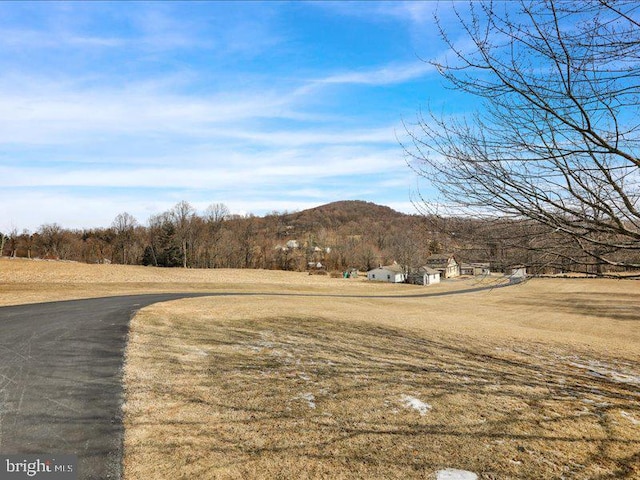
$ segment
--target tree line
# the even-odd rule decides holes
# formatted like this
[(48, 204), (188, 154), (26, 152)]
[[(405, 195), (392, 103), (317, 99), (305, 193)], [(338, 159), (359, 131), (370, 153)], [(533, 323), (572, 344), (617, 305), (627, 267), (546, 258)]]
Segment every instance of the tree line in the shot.
[[(119, 213), (109, 227), (88, 229), (66, 229), (56, 223), (43, 224), (34, 232), (13, 230), (2, 235), (2, 255), (12, 257), (70, 260), (91, 263), (105, 263), (192, 268), (253, 268), (291, 270), (342, 270), (350, 268), (366, 270), (395, 259), (412, 242), (417, 256), (424, 258), (438, 246), (433, 242), (424, 245), (420, 217), (392, 212), (390, 218), (375, 218), (375, 213), (343, 212), (349, 202), (340, 202), (343, 208), (332, 209), (328, 205), (322, 213), (312, 218), (295, 214), (274, 212), (264, 216), (231, 214), (227, 206), (221, 203), (212, 204), (204, 212), (198, 213), (187, 201), (181, 201), (169, 210), (151, 216), (144, 226), (128, 212)], [(366, 202), (352, 202), (357, 206)]]
[[(578, 272), (602, 275), (629, 269), (601, 263), (594, 265), (590, 257), (559, 233), (555, 234), (536, 222), (519, 219), (477, 219), (466, 217), (446, 217), (430, 214), (406, 215), (382, 206), (360, 201), (336, 202), (300, 212), (273, 212), (261, 217), (253, 215), (233, 215), (223, 203), (214, 203), (199, 213), (185, 200), (168, 210), (151, 216), (144, 225), (127, 212), (118, 214), (109, 227), (89, 229), (66, 229), (55, 223), (41, 225), (35, 232), (13, 230), (0, 235), (0, 251), (4, 256), (78, 261), (88, 263), (105, 263), (190, 268), (245, 268), (321, 272), (340, 272), (352, 269), (366, 271), (395, 261), (409, 269), (421, 267), (430, 254), (453, 253), (460, 262), (489, 262), (493, 271), (507, 271), (515, 265), (525, 265), (534, 273)], [(618, 252), (618, 259), (631, 265), (638, 261), (636, 251)]]

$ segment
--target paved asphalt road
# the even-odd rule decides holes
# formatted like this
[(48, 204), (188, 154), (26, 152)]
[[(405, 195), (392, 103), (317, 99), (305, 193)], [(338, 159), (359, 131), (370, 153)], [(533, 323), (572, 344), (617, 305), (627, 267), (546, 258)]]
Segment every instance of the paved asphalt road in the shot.
[(0, 308), (0, 454), (78, 454), (78, 479), (121, 479), (123, 431), (121, 414), (123, 357), (130, 318), (135, 311), (153, 303), (198, 295), (190, 294), (153, 294), (26, 305)]
[[(78, 479), (121, 479), (123, 432), (121, 407), (123, 398), (122, 381), (123, 358), (130, 319), (137, 310), (154, 303), (188, 297), (227, 295), (320, 296), (350, 298), (356, 295), (329, 295), (265, 293), (214, 294), (148, 294), (25, 305), (0, 308), (0, 454), (78, 454)], [(395, 296), (399, 298), (443, 296), (487, 290), (498, 287), (478, 287), (455, 291)], [(383, 298), (387, 296), (373, 296), (369, 298)]]

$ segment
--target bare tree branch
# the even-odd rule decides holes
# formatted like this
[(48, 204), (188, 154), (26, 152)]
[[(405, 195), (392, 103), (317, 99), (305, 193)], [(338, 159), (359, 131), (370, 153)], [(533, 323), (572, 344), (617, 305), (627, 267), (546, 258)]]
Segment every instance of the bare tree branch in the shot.
[(583, 2), (523, 1), (516, 3), (471, 2), (468, 17), (456, 10), (457, 18), (473, 48), (460, 48), (438, 21), (443, 42), (449, 47), (452, 59), (432, 62), (450, 87), (468, 94), (476, 101), (476, 112), (465, 117), (419, 116), (416, 126), (405, 125), (407, 136), (402, 143), (410, 166), (439, 190), (441, 203), (460, 213), (534, 221), (554, 233), (548, 240), (566, 237), (575, 253), (547, 242), (546, 248), (564, 267), (569, 259), (574, 269), (602, 265), (640, 269), (640, 26), (638, 5), (634, 2), (595, 0)]

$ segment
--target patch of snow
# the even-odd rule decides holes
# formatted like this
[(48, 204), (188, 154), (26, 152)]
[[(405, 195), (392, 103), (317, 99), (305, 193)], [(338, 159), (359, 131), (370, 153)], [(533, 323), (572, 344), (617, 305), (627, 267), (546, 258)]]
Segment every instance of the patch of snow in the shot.
[(607, 402), (597, 402), (596, 400), (584, 398), (580, 400), (585, 403), (593, 405), (597, 407), (607, 407), (612, 405), (611, 403)]
[(205, 350), (195, 347), (186, 347), (190, 350), (184, 355), (187, 355), (191, 357), (195, 356), (198, 357), (204, 357), (210, 355)]
[(575, 414), (577, 416), (593, 415), (590, 409), (586, 406), (582, 406), (582, 410), (580, 411), (576, 411)]
[(595, 361), (591, 361), (586, 364), (575, 362), (570, 362), (569, 365), (580, 369), (587, 370), (589, 374), (598, 378), (604, 378), (615, 382), (636, 385), (640, 385), (640, 376), (620, 372), (603, 363)]
[(426, 414), (430, 410), (432, 409), (432, 406), (414, 397), (407, 395), (401, 395), (401, 399), (404, 405), (408, 408), (412, 408), (418, 411), (421, 416)]
[(303, 400), (305, 400), (310, 408), (315, 409), (316, 407), (315, 399), (314, 394), (306, 392), (308, 393), (304, 393), (297, 397)]
[(628, 419), (632, 424), (636, 425), (640, 425), (640, 420), (636, 419), (633, 415), (627, 412), (623, 411), (620, 412), (621, 416), (622, 416)]
[(436, 480), (478, 480), (478, 475), (472, 472), (463, 470), (455, 469), (443, 469), (436, 472)]
[(610, 374), (614, 380), (620, 383), (625, 383), (637, 385), (640, 385), (640, 376), (624, 374), (618, 372), (612, 371)]

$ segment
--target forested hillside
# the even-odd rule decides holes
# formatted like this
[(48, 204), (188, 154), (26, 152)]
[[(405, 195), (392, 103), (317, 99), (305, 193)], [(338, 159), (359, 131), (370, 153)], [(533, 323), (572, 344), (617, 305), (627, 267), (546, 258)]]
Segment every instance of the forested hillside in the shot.
[(70, 260), (91, 263), (140, 264), (167, 267), (208, 268), (255, 268), (303, 271), (310, 270), (342, 271), (353, 268), (363, 271), (395, 261), (405, 266), (414, 267), (422, 265), (425, 258), (434, 253), (454, 253), (461, 262), (491, 262), (493, 270), (500, 270), (516, 264), (524, 264), (541, 271), (597, 271), (598, 266), (590, 265), (576, 254), (575, 246), (560, 242), (553, 237), (553, 233), (523, 220), (479, 220), (403, 214), (388, 207), (362, 201), (341, 201), (298, 212), (274, 212), (262, 217), (231, 215), (224, 204), (213, 204), (203, 212), (196, 212), (188, 202), (180, 202), (168, 211), (151, 216), (144, 225), (127, 213), (118, 214), (110, 226), (96, 229), (68, 230), (55, 223), (42, 225), (36, 232), (3, 232), (0, 243), (3, 256)]
[(223, 268), (257, 268), (295, 270), (321, 267), (330, 270), (342, 270), (348, 268), (368, 269), (374, 266), (410, 256), (417, 261), (434, 252), (455, 247), (447, 237), (429, 231), (425, 217), (400, 213), (387, 207), (361, 201), (341, 201), (298, 212), (274, 212), (262, 217), (231, 215), (224, 204), (212, 204), (205, 212), (198, 213), (186, 202), (181, 202), (169, 211), (154, 215), (144, 225), (127, 213), (119, 214), (109, 227), (95, 229), (69, 230), (55, 223), (42, 225), (36, 232), (4, 232), (2, 254), (8, 256), (72, 260), (91, 263), (109, 263), (141, 264), (170, 267)]

